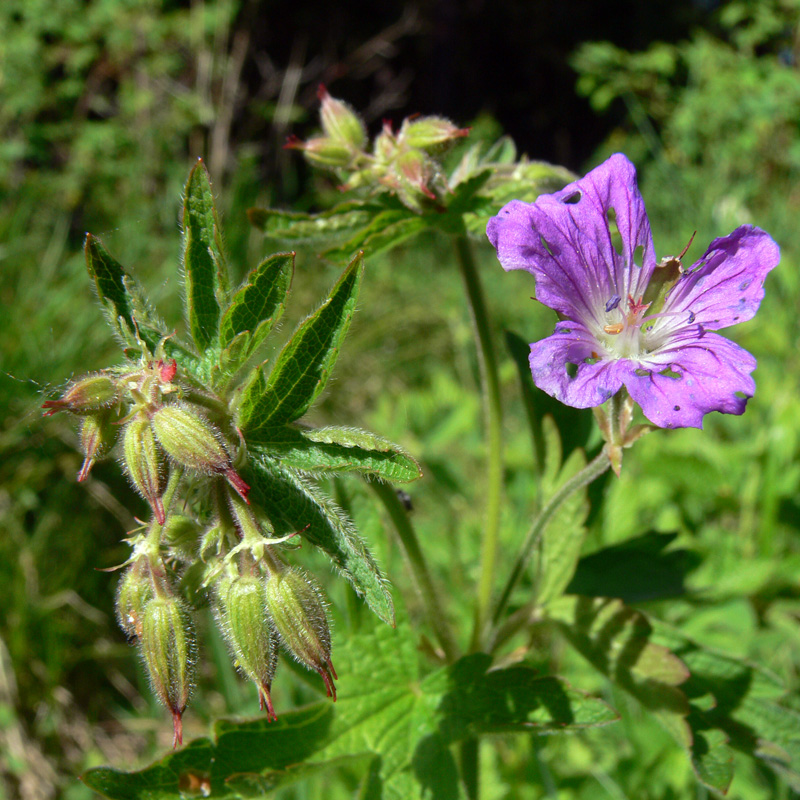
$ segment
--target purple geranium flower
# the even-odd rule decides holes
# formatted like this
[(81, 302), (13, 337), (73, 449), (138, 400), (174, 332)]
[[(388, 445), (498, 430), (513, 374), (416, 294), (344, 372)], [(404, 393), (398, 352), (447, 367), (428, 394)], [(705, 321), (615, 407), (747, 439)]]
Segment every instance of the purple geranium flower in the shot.
[(753, 318), (761, 302), (766, 274), (779, 262), (779, 248), (767, 233), (750, 225), (741, 226), (726, 237), (715, 239), (700, 260), (685, 270), (677, 258), (656, 262), (650, 227), (632, 163), (623, 154), (616, 154), (584, 177), (554, 194), (540, 196), (533, 205), (512, 200), (488, 224), (487, 233), (505, 270), (524, 269), (535, 275), (537, 299), (561, 315), (553, 335), (531, 345), (530, 364), (535, 385), (565, 404), (580, 408), (599, 406), (624, 386), (649, 420), (660, 427), (702, 427), (703, 416), (713, 410), (740, 415), (756, 387), (751, 376), (757, 362), (751, 354), (713, 331)]

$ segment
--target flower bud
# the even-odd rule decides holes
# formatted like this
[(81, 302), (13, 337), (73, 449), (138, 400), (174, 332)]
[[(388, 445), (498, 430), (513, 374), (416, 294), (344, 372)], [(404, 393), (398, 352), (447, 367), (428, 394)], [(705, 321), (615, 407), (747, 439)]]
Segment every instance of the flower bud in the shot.
[(374, 152), (377, 159), (381, 162), (386, 163), (392, 160), (396, 154), (398, 149), (398, 144), (389, 122), (385, 120), (382, 132), (376, 137), (374, 147)]
[(380, 182), (396, 194), (403, 204), (417, 213), (421, 213), (425, 200), (436, 200), (436, 195), (431, 189), (429, 184), (436, 175), (436, 167), (432, 160), (422, 150), (412, 149), (398, 154), (385, 175), (380, 178)]
[(99, 373), (89, 375), (71, 384), (67, 391), (60, 399), (47, 401), (41, 406), (46, 409), (45, 416), (50, 416), (62, 410), (67, 410), (79, 415), (91, 414), (109, 407), (115, 403), (118, 395), (116, 384), (111, 378), (104, 374)]
[(336, 689), (333, 681), (337, 676), (331, 661), (331, 641), (329, 624), (321, 590), (309, 575), (299, 569), (287, 568), (271, 574), (266, 584), (267, 605), (276, 628), (286, 649), (300, 662), (319, 673), (325, 684), (328, 696), (336, 700)]
[(353, 159), (353, 151), (347, 146), (329, 137), (315, 137), (304, 142), (294, 137), (290, 137), (287, 141), (285, 147), (289, 149), (297, 149), (303, 151), (307, 160), (312, 164), (318, 167), (330, 169), (336, 169), (345, 168), (350, 165)]
[(398, 137), (400, 141), (411, 147), (426, 149), (437, 149), (469, 134), (469, 128), (459, 129), (448, 120), (440, 117), (429, 116), (404, 120)]
[(321, 102), (320, 116), (323, 129), (328, 137), (353, 149), (360, 150), (365, 146), (367, 139), (366, 129), (358, 116), (351, 107), (342, 101), (331, 97), (324, 85), (320, 85), (318, 91), (318, 97)]
[(109, 453), (115, 443), (118, 432), (118, 427), (112, 424), (110, 416), (106, 410), (96, 414), (84, 416), (81, 420), (79, 436), (81, 450), (84, 454), (85, 458), (78, 476), (78, 481), (82, 482), (86, 479), (94, 463), (103, 458)]
[(149, 503), (159, 524), (164, 524), (165, 516), (162, 500), (161, 465), (152, 429), (149, 420), (138, 415), (126, 425), (123, 438), (123, 460), (124, 466), (134, 486)]
[(142, 622), (145, 606), (153, 598), (154, 592), (150, 570), (145, 559), (139, 558), (125, 572), (119, 582), (116, 598), (116, 614), (119, 625), (130, 641), (134, 642), (141, 638), (142, 632)]
[(189, 615), (178, 599), (173, 597), (156, 597), (148, 602), (144, 610), (141, 629), (140, 646), (143, 658), (154, 694), (172, 711), (174, 728), (173, 748), (182, 743), (182, 715), (188, 702), (192, 684), (196, 649), (193, 626)]
[(222, 580), (217, 587), (219, 602), (219, 617), (225, 636), (228, 641), (237, 667), (244, 675), (255, 683), (258, 689), (261, 710), (266, 710), (269, 719), (277, 719), (270, 697), (270, 690), (277, 664), (277, 638), (268, 614), (264, 581), (256, 576), (239, 576), (230, 581)]
[(206, 474), (224, 474), (236, 491), (245, 499), (250, 488), (233, 469), (232, 462), (218, 429), (186, 405), (165, 405), (156, 410), (151, 418), (155, 435), (166, 453), (178, 464)]

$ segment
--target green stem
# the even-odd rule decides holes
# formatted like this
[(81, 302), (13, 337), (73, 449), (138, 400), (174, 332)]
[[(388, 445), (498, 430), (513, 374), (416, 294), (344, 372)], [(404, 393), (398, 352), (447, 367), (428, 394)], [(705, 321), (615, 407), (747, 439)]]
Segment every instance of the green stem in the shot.
[[(141, 551), (145, 553), (148, 560), (153, 578), (153, 585), (156, 595), (163, 598), (170, 593), (165, 582), (165, 574), (161, 556), (161, 540), (164, 526), (160, 524), (153, 518), (150, 523)], [(170, 469), (167, 485), (162, 495), (162, 502), (166, 517), (168, 518), (183, 474), (183, 468)]]
[(486, 501), (485, 520), (481, 552), (481, 570), (478, 587), (474, 626), (471, 643), (471, 650), (479, 650), (490, 605), (498, 551), (503, 471), (502, 410), (499, 378), (486, 301), (476, 265), (466, 234), (455, 237), (455, 249), (470, 307), (479, 363), (487, 442), (486, 480), (484, 487)]
[(610, 468), (611, 464), (605, 447), (601, 452), (579, 472), (570, 479), (553, 495), (536, 516), (527, 536), (495, 610), (492, 621), (494, 628), (498, 625), (512, 593), (526, 566), (528, 561), (546, 526), (552, 517), (567, 498), (592, 482)]
[(379, 481), (373, 481), (368, 484), (377, 495), (389, 514), (412, 568), (412, 572), (424, 604), (428, 620), (448, 661), (452, 663), (459, 657), (458, 647), (443, 613), (443, 605), (437, 593), (413, 526), (393, 487)]

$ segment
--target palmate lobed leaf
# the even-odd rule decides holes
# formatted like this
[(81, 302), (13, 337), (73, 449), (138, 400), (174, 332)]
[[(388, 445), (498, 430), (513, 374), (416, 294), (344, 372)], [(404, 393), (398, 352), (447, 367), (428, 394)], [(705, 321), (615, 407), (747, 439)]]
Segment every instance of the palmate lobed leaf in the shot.
[(379, 477), (390, 482), (411, 482), (422, 475), (419, 465), (414, 459), (388, 440), (365, 431), (350, 428), (328, 427), (317, 429), (306, 429), (283, 426), (279, 428), (259, 429), (247, 439), (252, 452), (278, 459), (285, 466), (311, 473), (331, 473), (358, 472)]
[(222, 243), (222, 235), (208, 173), (202, 161), (198, 161), (190, 174), (185, 188), (183, 218), (183, 271), (187, 317), (191, 333), (198, 350), (202, 353), (218, 340), (221, 308), (226, 304), (229, 285), (227, 266)]
[(303, 321), (279, 354), (265, 383), (259, 376), (260, 368), (249, 377), (238, 404), (237, 423), (246, 438), (259, 430), (273, 427), (296, 420), (304, 414), (325, 387), (354, 313), (363, 267), (363, 254), (359, 253), (351, 262), (321, 307)]
[(83, 779), (92, 788), (112, 798), (163, 800), (184, 796), (191, 781), (209, 798), (257, 797), (313, 773), (346, 764), (352, 769), (358, 765), (367, 773), (362, 796), (390, 800), (416, 800), (425, 797), (455, 800), (463, 797), (450, 745), (465, 738), (483, 734), (525, 732), (551, 733), (608, 724), (618, 717), (604, 701), (578, 693), (557, 677), (541, 676), (525, 665), (490, 671), (491, 657), (477, 653), (425, 676), (421, 674), (415, 634), (405, 621), (395, 630), (382, 626), (351, 636), (335, 654), (341, 677), (338, 704), (318, 704), (280, 716), (276, 724), (261, 718), (251, 721), (219, 721), (215, 727), (215, 741), (202, 740), (140, 772), (126, 773), (105, 768), (90, 770)]
[(781, 699), (786, 691), (779, 681), (766, 670), (737, 658), (705, 648), (674, 629), (624, 605), (621, 601), (604, 598), (565, 598), (547, 609), (568, 639), (593, 665), (615, 683), (638, 699), (665, 727), (685, 749), (700, 781), (720, 792), (726, 792), (733, 777), (733, 748), (774, 768), (794, 784), (800, 785), (800, 714)]

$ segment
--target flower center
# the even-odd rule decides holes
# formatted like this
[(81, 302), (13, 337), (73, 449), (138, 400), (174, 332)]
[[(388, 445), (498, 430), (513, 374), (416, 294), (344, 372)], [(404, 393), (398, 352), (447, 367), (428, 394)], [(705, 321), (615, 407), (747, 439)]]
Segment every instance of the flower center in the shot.
[(599, 340), (610, 354), (618, 358), (636, 358), (650, 351), (645, 342), (646, 331), (642, 330), (642, 324), (645, 320), (645, 314), (651, 303), (643, 303), (641, 297), (637, 299), (629, 295), (625, 306), (619, 302), (619, 298), (615, 295), (606, 305), (607, 317), (609, 321), (602, 329), (602, 333), (598, 336)]

